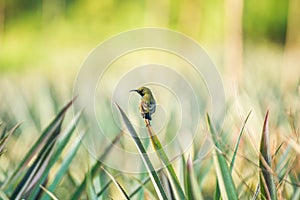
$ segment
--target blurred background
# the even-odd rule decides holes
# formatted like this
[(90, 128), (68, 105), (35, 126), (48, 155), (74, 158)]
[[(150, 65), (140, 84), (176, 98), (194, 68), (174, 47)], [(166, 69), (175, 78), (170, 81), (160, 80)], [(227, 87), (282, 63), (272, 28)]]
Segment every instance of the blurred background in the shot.
[(299, 54), (300, 15), (297, 11), (300, 5), (298, 0), (280, 0), (274, 4), (272, 0), (261, 1), (257, 0), (250, 1), (232, 0), (190, 0), (186, 1), (176, 0), (157, 2), (145, 0), (132, 0), (128, 1), (108, 0), (98, 2), (87, 0), (31, 0), (26, 2), (19, 0), (0, 0), (0, 68), (2, 77), (13, 72), (19, 73), (43, 71), (52, 72), (58, 69), (64, 74), (74, 75), (91, 50), (97, 45), (111, 36), (127, 30), (143, 27), (158, 27), (167, 28), (181, 32), (199, 42), (218, 65), (221, 71), (234, 76), (243, 77), (252, 72), (254, 65), (260, 65), (260, 68), (272, 68), (272, 73), (289, 71), (299, 69), (299, 63), (296, 59)]
[[(77, 74), (81, 65), (93, 49), (100, 43), (121, 32), (143, 27), (155, 27), (168, 28), (185, 34), (199, 43), (206, 51), (216, 65), (222, 77), (229, 102), (236, 99), (243, 92), (249, 99), (243, 102), (251, 104), (244, 109), (250, 109), (255, 101), (264, 108), (268, 107), (274, 100), (278, 102), (278, 94), (283, 95), (290, 105), (293, 94), (297, 94), (300, 71), (300, 15), (297, 10), (300, 6), (300, 2), (296, 0), (280, 0), (275, 3), (271, 0), (266, 0), (262, 2), (258, 0), (247, 1), (235, 0), (189, 0), (185, 1), (179, 0), (162, 1), (134, 0), (126, 1), (112, 0), (97, 1), (85, 0), (31, 0), (26, 2), (18, 0), (0, 0), (0, 85), (2, 104), (6, 105), (5, 101), (11, 104), (15, 101), (17, 105), (24, 104), (24, 100), (20, 100), (23, 95), (28, 102), (38, 101), (32, 104), (41, 104), (38, 110), (43, 109), (52, 116), (53, 109), (46, 106), (46, 99), (54, 94), (58, 102), (65, 102), (72, 97), (72, 88)], [(18, 109), (14, 105), (12, 109)], [(276, 107), (283, 105), (279, 103)], [(26, 120), (21, 117), (21, 121)]]

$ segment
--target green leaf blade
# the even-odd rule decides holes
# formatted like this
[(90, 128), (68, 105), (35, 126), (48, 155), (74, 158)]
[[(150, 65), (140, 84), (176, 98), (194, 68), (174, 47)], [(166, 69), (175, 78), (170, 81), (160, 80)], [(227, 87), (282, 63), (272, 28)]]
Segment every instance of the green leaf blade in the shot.
[(127, 128), (130, 133), (133, 140), (136, 145), (139, 152), (146, 167), (154, 187), (160, 199), (168, 199), (160, 180), (152, 164), (142, 143), (132, 125), (128, 118), (124, 112), (119, 106), (120, 105), (116, 104), (121, 114), (123, 121), (125, 124)]
[(276, 200), (277, 198), (276, 186), (274, 181), (274, 177), (272, 174), (271, 170), (272, 158), (270, 150), (269, 127), (269, 111), (267, 111), (264, 122), (263, 127), (261, 140), (260, 149), (260, 156), (259, 165), (261, 170), (260, 177), (260, 186), (261, 194), (268, 199), (271, 199)]
[(215, 145), (214, 152), (213, 150), (214, 156), (213, 154), (214, 163), (217, 175), (218, 184), (220, 188), (222, 199), (229, 200), (227, 199), (234, 200), (238, 200), (238, 198), (234, 183), (229, 169), (225, 159), (224, 156), (218, 151), (221, 151), (221, 147), (218, 140), (218, 135), (213, 126), (210, 119), (209, 115), (207, 113), (207, 121), (213, 141)]

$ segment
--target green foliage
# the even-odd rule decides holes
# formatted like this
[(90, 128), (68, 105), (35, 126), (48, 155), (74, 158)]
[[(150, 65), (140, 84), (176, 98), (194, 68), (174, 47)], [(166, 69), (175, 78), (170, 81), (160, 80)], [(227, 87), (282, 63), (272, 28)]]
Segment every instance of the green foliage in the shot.
[[(240, 143), (241, 137), (243, 133), (245, 126), (248, 120), (251, 113), (251, 111), (250, 111), (245, 120), (241, 129), (240, 133), (238, 137), (237, 143), (236, 143), (233, 156), (230, 164), (230, 168), (229, 168), (231, 175), (232, 173), (235, 161), (237, 155), (237, 151)], [(220, 199), (221, 195), (220, 192), (219, 183), (217, 182), (215, 194), (214, 199)]]
[(232, 177), (229, 169), (224, 156), (223, 153), (221, 146), (219, 142), (219, 135), (215, 130), (211, 122), (209, 115), (207, 113), (207, 120), (211, 135), (215, 146), (214, 151), (214, 160), (215, 168), (217, 175), (218, 183), (218, 187), (216, 188), (220, 188), (221, 194), (223, 199), (238, 199), (238, 197)]
[[(168, 28), (185, 33), (203, 44), (211, 52), (222, 51), (225, 25), (224, 16), (224, 1), (182, 1), (178, 0), (153, 3), (149, 1), (101, 1), (55, 0), (31, 1), (11, 0), (0, 2), (0, 53), (1, 89), (0, 118), (8, 124), (0, 123), (0, 199), (8, 199), (24, 197), (47, 200), (51, 198), (64, 199), (106, 199), (115, 197), (116, 193), (126, 199), (160, 198), (164, 199), (175, 196), (179, 199), (259, 199), (273, 199), (280, 198), (297, 200), (300, 196), (299, 178), (300, 174), (298, 159), (300, 153), (299, 136), (300, 125), (299, 114), (299, 102), (300, 88), (296, 70), (288, 71), (288, 66), (281, 66), (283, 55), (285, 60), (286, 52), (282, 53), (282, 48), (286, 43), (290, 1), (244, 1), (243, 13), (244, 69), (245, 73), (237, 88), (236, 94), (228, 97), (227, 105), (228, 111), (222, 132), (216, 133), (208, 116), (208, 128), (203, 128), (204, 120), (200, 119), (200, 127), (194, 140), (189, 149), (181, 155), (182, 160), (170, 157), (153, 131), (150, 131), (150, 139), (159, 160), (166, 168), (155, 170), (149, 158), (148, 147), (133, 127), (131, 121), (120, 107), (121, 116), (147, 168), (147, 174), (134, 175), (107, 168), (102, 161), (113, 159), (110, 155), (113, 146), (121, 142), (124, 146), (124, 133), (121, 131), (93, 163), (80, 143), (86, 131), (80, 131), (80, 136), (74, 137), (76, 124), (82, 117), (81, 111), (70, 118), (67, 114), (72, 102), (60, 110), (61, 101), (70, 97), (72, 90), (69, 81), (73, 83), (74, 66), (78, 66), (87, 54), (95, 45), (114, 34), (139, 27), (154, 26)], [(205, 156), (199, 158), (204, 135), (209, 132), (214, 146), (213, 155), (209, 150)], [(270, 119), (266, 114), (261, 140), (258, 136), (263, 119), (261, 115), (267, 107), (274, 113)], [(173, 119), (179, 116), (171, 116), (167, 128), (167, 133), (175, 134)], [(41, 71), (51, 69), (48, 77), (37, 75), (40, 67)], [(200, 100), (202, 114), (211, 108)], [(83, 122), (83, 130), (91, 129), (88, 118)], [(13, 79), (6, 82), (11, 77), (4, 77), (15, 68), (18, 74), (13, 74)], [(34, 68), (34, 72), (26, 80), (26, 69)], [(283, 82), (282, 73), (287, 73), (290, 82)], [(28, 82), (35, 86), (13, 88)], [(242, 117), (249, 109), (254, 110), (246, 118)], [(252, 49), (247, 47), (262, 45), (263, 49)], [(49, 117), (54, 113), (58, 113), (49, 124)], [(71, 76), (71, 81), (60, 80), (59, 75), (67, 79)], [(109, 122), (105, 130), (110, 130), (113, 122)], [(40, 91), (36, 91), (37, 86), (43, 85), (47, 81)], [(58, 71), (63, 65), (68, 71)], [(209, 45), (217, 45), (213, 50), (209, 49)], [(216, 62), (223, 63), (222, 57)], [(191, 123), (182, 119), (183, 124)], [(44, 80), (36, 83), (36, 79)], [(291, 79), (293, 74), (297, 79)], [(231, 79), (226, 84), (231, 85)], [(109, 104), (111, 99), (105, 99)]]
[(244, 32), (247, 40), (254, 40), (258, 41), (267, 40), (271, 41), (275, 43), (279, 43), (283, 44), (285, 43), (286, 35), (288, 8), (289, 1), (278, 1), (275, 5), (272, 0), (261, 1), (257, 0), (251, 1), (244, 1), (245, 4), (244, 9)]
[[(66, 112), (72, 104), (73, 100), (63, 108), (44, 131), (39, 138), (25, 156), (18, 166), (11, 174), (1, 186), (1, 187), (8, 195), (10, 199), (14, 199), (29, 198), (31, 199), (36, 198), (41, 191), (40, 185), (43, 185), (45, 182), (51, 169), (56, 161), (61, 157), (62, 151), (66, 146), (71, 136), (80, 117), (80, 113), (78, 114), (65, 130), (62, 133), (62, 125)], [(2, 150), (9, 137), (19, 126), (18, 124), (7, 134), (3, 134), (3, 138), (1, 140), (1, 144), (0, 149)], [(32, 161), (34, 162), (30, 165), (27, 164)]]
[(263, 195), (263, 198), (269, 199), (276, 200), (277, 198), (276, 186), (274, 181), (272, 165), (271, 166), (272, 162), (271, 156), (272, 157), (270, 150), (269, 121), (269, 110), (266, 114), (265, 119), (263, 126), (261, 141), (260, 148), (260, 160), (259, 165), (261, 169), (260, 178), (260, 183), (261, 195)]
[[(7, 134), (6, 130), (6, 126), (5, 129), (4, 127), (0, 138), (0, 158), (1, 156), (4, 152), (5, 151), (4, 149), (6, 144), (11, 136), (20, 125), (21, 124), (19, 124), (15, 125), (10, 131), (9, 130)], [(1, 122), (0, 127), (4, 125)]]
[(186, 168), (185, 180), (187, 181), (185, 182), (186, 188), (186, 192), (189, 200), (191, 200), (195, 199), (202, 200), (203, 198), (201, 192), (200, 187), (196, 179), (196, 177), (195, 172), (193, 167), (193, 163), (190, 157), (189, 157), (187, 161), (187, 163), (183, 162)]
[(168, 199), (164, 189), (162, 185), (158, 175), (152, 164), (142, 143), (133, 127), (128, 118), (122, 109), (117, 105), (120, 112), (122, 116), (122, 118), (134, 141), (141, 156), (146, 167), (152, 182), (157, 194), (160, 199)]
[(176, 198), (181, 199), (186, 199), (186, 197), (182, 188), (179, 181), (174, 169), (161, 144), (157, 136), (154, 132), (150, 125), (150, 123), (147, 127), (148, 133), (153, 146), (158, 156), (166, 168), (168, 172), (170, 179), (174, 186), (174, 190), (178, 197)]
[[(86, 187), (87, 183), (90, 184), (87, 179), (88, 177), (91, 179), (95, 177), (97, 177), (98, 173), (102, 170), (102, 162), (109, 154), (113, 146), (114, 145), (119, 141), (123, 133), (122, 132), (116, 136), (110, 145), (106, 147), (106, 148), (99, 158), (95, 165), (91, 168), (90, 174), (86, 174), (83, 180), (80, 185), (79, 184), (75, 192), (72, 197), (72, 199), (77, 200), (75, 199), (80, 199), (81, 196), (84, 191), (85, 187)], [(99, 177), (101, 175), (100, 173)]]
[[(71, 67), (76, 63), (81, 63), (83, 55), (101, 41), (116, 33), (139, 27), (163, 27), (172, 29), (194, 36), (196, 40), (206, 43), (216, 45), (215, 42), (222, 43), (224, 32), (224, 0), (186, 2), (177, 0), (171, 0), (164, 3), (149, 4), (145, 1), (85, 1), (71, 0), (53, 1), (45, 0), (41, 1), (33, 0), (28, 1), (10, 0), (0, 4), (4, 12), (3, 23), (0, 19), (0, 25), (3, 29), (3, 42), (1, 43), (0, 66), (0, 71), (27, 68), (41, 66), (45, 68), (66, 66)], [(243, 32), (245, 41), (259, 42), (264, 41), (275, 43), (282, 45), (286, 40), (288, 8), (288, 1), (281, 0), (275, 3), (271, 0), (260, 1), (255, 0), (251, 1), (244, 1), (243, 18)], [(66, 56), (73, 59), (67, 61)], [(60, 60), (59, 65), (54, 60)]]
[[(249, 140), (254, 141), (249, 137), (247, 127), (252, 127), (250, 113), (240, 122), (236, 124), (237, 132), (233, 140), (228, 136), (222, 136), (225, 140), (221, 140), (221, 135), (216, 132), (208, 116), (208, 127), (212, 137), (215, 148), (213, 150), (214, 161), (213, 166), (210, 152), (206, 158), (197, 160), (192, 151), (186, 156), (181, 154), (181, 159), (173, 162), (174, 158), (170, 158), (151, 126), (148, 126), (148, 133), (157, 157), (166, 167), (155, 171), (147, 151), (135, 129), (123, 110), (119, 108), (123, 120), (148, 170), (145, 174), (136, 176), (106, 168), (103, 161), (107, 159), (112, 159), (110, 155), (113, 146), (120, 142), (123, 137), (124, 133), (120, 132), (99, 156), (98, 161), (92, 164), (86, 172), (78, 163), (78, 158), (81, 154), (81, 140), (84, 135), (84, 131), (73, 139), (75, 128), (82, 116), (81, 112), (77, 113), (64, 125), (66, 114), (73, 102), (72, 101), (63, 107), (39, 136), (20, 160), (6, 168), (5, 159), (14, 160), (11, 156), (12, 148), (11, 142), (18, 140), (20, 136), (29, 132), (23, 132), (23, 125), (18, 124), (9, 129), (2, 123), (0, 127), (0, 148), (1, 154), (0, 163), (4, 163), (0, 169), (1, 176), (5, 177), (0, 183), (0, 199), (36, 198), (46, 200), (53, 198), (61, 199), (66, 194), (60, 194), (60, 187), (67, 187), (70, 192), (66, 199), (105, 199), (118, 193), (119, 197), (126, 199), (156, 198), (161, 195), (162, 199), (166, 199), (172, 196), (178, 199), (200, 199), (213, 198), (213, 193), (216, 192), (215, 199), (228, 199), (249, 198), (276, 199), (282, 189), (282, 196), (289, 199), (298, 199), (300, 192), (297, 182), (300, 173), (296, 165), (297, 157), (300, 151), (300, 146), (297, 139), (299, 128), (297, 112), (290, 113), (289, 119), (282, 117), (290, 127), (292, 135), (280, 142), (272, 152), (271, 141), (272, 136), (269, 132), (269, 114), (266, 115), (261, 139), (257, 140), (260, 144), (259, 154), (255, 154)], [(38, 115), (34, 114), (29, 116), (39, 121)], [(168, 125), (168, 131), (172, 130), (172, 120)], [(202, 149), (197, 146), (191, 149)], [(228, 123), (223, 127), (226, 131)], [(210, 180), (217, 180), (216, 184)], [(249, 169), (251, 173), (245, 174)], [(20, 134), (15, 133), (20, 130)]]
[[(49, 192), (52, 191), (54, 192), (55, 189), (58, 185), (62, 179), (68, 171), (68, 169), (78, 150), (81, 144), (81, 142), (82, 134), (78, 136), (77, 139), (72, 146), (72, 147), (69, 151), (66, 157), (62, 163), (52, 182), (52, 183), (49, 184), (48, 188)], [(45, 200), (49, 200), (50, 199), (50, 195), (44, 195), (44, 198), (41, 199)]]

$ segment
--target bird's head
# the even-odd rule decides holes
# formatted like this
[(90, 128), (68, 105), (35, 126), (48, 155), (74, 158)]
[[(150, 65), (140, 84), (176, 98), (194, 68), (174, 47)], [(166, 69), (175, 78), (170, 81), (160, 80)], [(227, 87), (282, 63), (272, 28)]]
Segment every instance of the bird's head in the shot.
[(134, 90), (130, 90), (130, 92), (135, 92), (139, 93), (142, 97), (146, 94), (151, 94), (151, 90), (149, 88), (145, 87), (141, 87), (139, 88)]

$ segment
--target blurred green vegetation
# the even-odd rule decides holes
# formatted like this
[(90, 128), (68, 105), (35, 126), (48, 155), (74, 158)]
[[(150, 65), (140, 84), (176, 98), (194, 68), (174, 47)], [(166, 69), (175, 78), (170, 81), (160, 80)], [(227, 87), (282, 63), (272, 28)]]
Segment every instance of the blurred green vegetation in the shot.
[[(213, 59), (221, 73), (224, 83), (226, 97), (226, 116), (220, 142), (221, 150), (229, 158), (237, 156), (232, 177), (240, 197), (246, 199), (253, 197), (259, 178), (258, 154), (262, 124), (266, 110), (270, 109), (270, 137), (272, 158), (278, 182), (278, 194), (288, 199), (298, 199), (299, 185), (288, 183), (287, 178), (293, 183), (298, 183), (299, 171), (299, 162), (296, 162), (299, 154), (300, 107), (299, 100), (300, 93), (299, 62), (300, 37), (298, 1), (289, 0), (242, 1), (240, 24), (232, 23), (236, 19), (230, 19), (238, 8), (232, 5), (226, 8), (226, 3), (239, 2), (232, 0), (179, 0), (161, 1), (139, 0), (106, 0), (100, 1), (84, 0), (0, 0), (0, 118), (9, 129), (20, 122), (25, 122), (13, 134), (7, 145), (8, 150), (1, 158), (1, 181), (6, 179), (35, 142), (51, 119), (72, 96), (72, 86), (78, 70), (81, 64), (95, 46), (112, 36), (123, 31), (144, 27), (154, 27), (169, 28), (183, 33), (199, 42)], [(87, 193), (92, 190), (93, 180), (99, 180), (97, 191), (105, 198), (111, 195), (117, 199), (119, 194), (113, 186), (104, 187), (108, 178), (100, 168), (100, 163), (92, 159), (84, 147), (76, 143), (73, 135), (66, 149), (74, 143), (76, 148), (70, 152), (74, 160), (60, 178), (64, 177), (53, 192), (60, 198), (69, 199), (76, 193)], [(206, 144), (201, 134), (182, 158), (183, 168), (191, 164), (186, 164), (192, 161), (193, 165), (185, 170), (195, 171), (195, 177), (191, 177), (187, 181), (199, 183), (203, 197), (212, 199), (215, 188), (216, 173), (212, 161), (210, 152), (202, 152), (202, 145)], [(135, 186), (142, 187), (138, 199), (154, 194), (152, 185), (139, 186), (142, 179), (147, 178), (147, 174), (133, 176), (110, 169), (128, 192)], [(238, 64), (234, 60), (240, 60), (242, 64), (241, 78), (237, 84), (229, 74), (238, 74)], [(88, 120), (82, 117), (80, 129), (89, 131), (94, 130)], [(59, 168), (69, 152), (63, 152), (54, 166), (54, 172)], [(200, 120), (199, 133), (206, 135), (209, 131), (204, 120)], [(225, 64), (227, 51), (240, 52), (239, 56), (234, 55), (229, 61), (230, 66)], [(252, 111), (242, 136), (240, 130), (249, 110)], [(203, 111), (202, 116), (209, 109), (204, 96), (200, 101)], [(115, 143), (126, 146), (129, 139), (116, 137)], [(110, 135), (116, 134), (111, 126), (113, 122), (104, 122)], [(52, 168), (49, 175), (50, 184), (59, 173), (54, 173)], [(166, 135), (172, 135), (174, 126), (170, 123)], [(242, 139), (237, 147), (233, 146), (240, 135)], [(74, 116), (67, 114), (65, 121), (69, 122)], [(177, 160), (174, 165), (181, 166), (181, 162)], [(107, 157), (108, 152), (98, 151)], [(181, 172), (176, 166), (175, 172)], [(164, 98), (157, 93), (159, 99)], [(238, 148), (238, 153), (232, 151)], [(285, 162), (284, 157), (290, 161)], [(171, 110), (175, 105), (170, 105)], [(107, 144), (100, 146), (105, 148)], [(191, 160), (187, 161), (188, 156)]]
[[(212, 0), (184, 1), (180, 0), (162, 1), (136, 0), (125, 1), (117, 0), (94, 1), (72, 0), (32, 0), (28, 1), (14, 0), (0, 0), (0, 28), (0, 70), (5, 71), (15, 69), (19, 70), (25, 68), (39, 67), (44, 69), (51, 68), (59, 68), (63, 67), (67, 69), (77, 67), (84, 59), (90, 50), (98, 44), (113, 35), (121, 32), (140, 27), (156, 27), (169, 28), (186, 34), (199, 42), (208, 49), (223, 49), (224, 37), (224, 1), (218, 0)], [(251, 44), (270, 43), (280, 46), (284, 45), (286, 37), (288, 6), (289, 1), (281, 0), (275, 3), (271, 0), (259, 1), (244, 1), (243, 14), (243, 40)]]
[(289, 1), (285, 1), (281, 0), (275, 3), (271, 1), (264, 1), (254, 0), (252, 1), (244, 1), (245, 5), (244, 6), (244, 24), (243, 22), (244, 29), (245, 39), (254, 42), (265, 40), (268, 42), (274, 43), (279, 45), (283, 45), (285, 43), (286, 35), (287, 22), (288, 10), (288, 5)]

